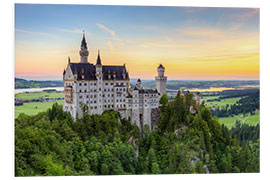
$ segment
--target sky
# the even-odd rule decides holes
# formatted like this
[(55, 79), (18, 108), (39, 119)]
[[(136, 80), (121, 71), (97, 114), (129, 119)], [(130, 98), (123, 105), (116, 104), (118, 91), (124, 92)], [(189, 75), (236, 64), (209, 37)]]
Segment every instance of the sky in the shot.
[(15, 76), (27, 79), (52, 80), (61, 80), (63, 71), (67, 65), (69, 56), (72, 62), (80, 62), (79, 51), (83, 33), (85, 29), (89, 52), (89, 62), (96, 64), (97, 54), (99, 49), (103, 65), (121, 65), (125, 64), (131, 78), (152, 79), (157, 75), (157, 67), (161, 62), (165, 68), (165, 73), (169, 80), (259, 80), (260, 68), (260, 31), (259, 27), (260, 17), (260, 10), (255, 8), (177, 7), (151, 6), (125, 6), (69, 5), (27, 4), (15, 4)]

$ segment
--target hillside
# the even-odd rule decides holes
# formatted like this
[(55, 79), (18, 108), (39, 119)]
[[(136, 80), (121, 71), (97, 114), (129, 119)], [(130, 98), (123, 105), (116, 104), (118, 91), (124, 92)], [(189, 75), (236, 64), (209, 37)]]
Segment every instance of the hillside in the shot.
[[(86, 108), (83, 117), (74, 122), (69, 113), (63, 111), (61, 105), (54, 104), (51, 109), (33, 116), (21, 114), (15, 120), (15, 176), (36, 176), (45, 175), (49, 176), (68, 175), (110, 175), (151, 174), (228, 173), (251, 172), (259, 172), (259, 137), (249, 133), (254, 133), (258, 134), (258, 129), (243, 127), (245, 131), (244, 134), (234, 130), (235, 134), (219, 123), (217, 118), (211, 116), (210, 110), (202, 104), (200, 107), (195, 105), (195, 101), (192, 94), (188, 94), (184, 97), (178, 96), (170, 102), (167, 97), (163, 96), (161, 100), (161, 118), (155, 131), (150, 131), (148, 126), (144, 126), (141, 133), (136, 125), (132, 125), (129, 120), (121, 119), (120, 114), (114, 111), (105, 111), (100, 115), (89, 115)], [(197, 112), (191, 113), (189, 108), (192, 104)], [(244, 142), (239, 136), (245, 136)]]
[(36, 88), (53, 87), (63, 87), (64, 85), (63, 81), (40, 81), (28, 80), (30, 81), (23, 79), (19, 78), (15, 78), (15, 89), (30, 88)]

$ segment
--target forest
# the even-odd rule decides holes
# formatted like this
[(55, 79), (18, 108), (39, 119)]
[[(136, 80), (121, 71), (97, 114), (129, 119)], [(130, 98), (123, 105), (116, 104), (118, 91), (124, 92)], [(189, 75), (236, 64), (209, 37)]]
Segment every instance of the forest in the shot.
[[(230, 130), (225, 126), (220, 124), (217, 117), (212, 116), (210, 110), (203, 104), (196, 104), (193, 93), (183, 96), (177, 95), (174, 100), (169, 101), (165, 93), (160, 100), (161, 116), (156, 129), (152, 132), (147, 125), (140, 131), (136, 125), (131, 124), (130, 120), (122, 119), (119, 113), (112, 110), (104, 112), (100, 115), (88, 115), (86, 106), (82, 106), (83, 117), (73, 121), (69, 113), (63, 111), (62, 106), (55, 103), (49, 110), (30, 116), (22, 113), (15, 120), (15, 176), (46, 176), (111, 175), (152, 174), (180, 174), (203, 173), (231, 173), (260, 172), (260, 155), (259, 124), (254, 128), (238, 123)], [(192, 105), (195, 113), (189, 110)]]
[[(234, 104), (229, 106), (227, 104), (225, 108), (219, 108), (211, 109), (212, 115), (219, 117), (228, 117), (233, 115), (244, 114), (244, 115), (250, 113), (251, 115), (255, 114), (255, 111), (260, 109), (260, 94), (259, 90), (254, 91), (256, 92), (250, 91), (254, 93), (252, 93), (247, 95), (248, 96), (243, 97), (238, 101)], [(236, 96), (235, 94), (234, 97)], [(209, 101), (208, 99), (207, 101)]]

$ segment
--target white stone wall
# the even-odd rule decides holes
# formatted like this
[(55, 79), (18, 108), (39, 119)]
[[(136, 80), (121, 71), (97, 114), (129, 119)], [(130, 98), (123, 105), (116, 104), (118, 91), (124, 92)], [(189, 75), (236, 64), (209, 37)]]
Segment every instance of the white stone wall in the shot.
[[(73, 92), (73, 102), (70, 104), (65, 101), (63, 107), (64, 111), (69, 111), (74, 119), (75, 121), (77, 114), (79, 118), (83, 115), (80, 105), (82, 103), (88, 105), (88, 114), (101, 114), (105, 110), (113, 109), (120, 112), (121, 116), (126, 119), (131, 118), (131, 123), (136, 125), (141, 129), (146, 123), (151, 129), (151, 115), (152, 109), (159, 107), (159, 98), (158, 94), (154, 94), (142, 93), (140, 95), (138, 90), (134, 90), (130, 91), (129, 86), (129, 80), (113, 80), (115, 79), (107, 80), (103, 80), (102, 74), (97, 74), (98, 80), (94, 80), (86, 81), (83, 80), (79, 81), (75, 81), (69, 66), (64, 77), (64, 86), (72, 86)], [(126, 92), (131, 92), (132, 98), (125, 98), (129, 94)]]
[(165, 92), (166, 94), (166, 85), (167, 77), (165, 76), (161, 77), (163, 76), (158, 76), (155, 78), (156, 82), (156, 87), (157, 91), (161, 94), (161, 97)]
[(139, 91), (135, 90), (136, 91), (132, 91), (132, 112), (131, 123), (134, 124), (136, 124), (140, 129), (140, 119), (139, 115), (140, 117), (139, 106)]

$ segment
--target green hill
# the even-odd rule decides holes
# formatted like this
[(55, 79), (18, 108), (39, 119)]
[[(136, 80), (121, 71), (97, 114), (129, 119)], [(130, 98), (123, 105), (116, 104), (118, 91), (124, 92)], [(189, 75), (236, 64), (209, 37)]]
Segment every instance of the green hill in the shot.
[(30, 80), (30, 81), (23, 79), (19, 78), (15, 78), (15, 89), (30, 88), (36, 88), (53, 87), (63, 87), (64, 85), (63, 81), (38, 81)]

